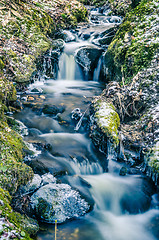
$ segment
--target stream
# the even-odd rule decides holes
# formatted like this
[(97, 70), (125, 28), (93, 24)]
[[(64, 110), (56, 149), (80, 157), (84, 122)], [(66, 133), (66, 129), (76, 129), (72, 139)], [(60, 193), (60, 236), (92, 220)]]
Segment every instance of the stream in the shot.
[[(96, 149), (89, 138), (87, 123), (88, 122), (89, 106), (92, 98), (99, 95), (105, 86), (100, 80), (99, 82), (102, 59), (99, 60), (92, 74), (88, 75), (89, 69), (83, 69), (75, 60), (75, 55), (80, 48), (85, 47), (94, 47), (100, 38), (99, 33), (105, 31), (122, 20), (118, 17), (108, 17), (107, 12), (101, 13), (94, 9), (91, 16), (91, 22), (89, 27), (79, 29), (78, 32), (67, 32), (68, 37), (72, 37), (72, 41), (66, 41), (58, 63), (58, 70), (53, 78), (51, 74), (47, 74), (46, 67), (49, 59), (44, 57), (43, 66), (43, 71), (39, 73), (37, 80), (30, 84), (25, 94), (20, 95), (22, 100), (30, 99), (30, 101), (21, 112), (14, 115), (16, 119), (22, 121), (28, 129), (29, 134), (24, 139), (31, 144), (40, 142), (33, 159), (39, 161), (48, 169), (50, 173), (56, 175), (59, 182), (68, 184), (73, 188), (78, 190), (82, 196), (83, 196), (94, 205), (91, 211), (79, 218), (58, 225), (57, 240), (131, 240), (157, 240), (159, 236), (158, 228), (159, 224), (159, 198), (151, 181), (144, 176), (136, 175), (119, 176), (120, 168), (125, 165), (114, 160), (114, 156), (110, 149), (107, 157)], [(36, 240), (47, 240), (54, 239), (54, 225), (42, 223)], [(52, 105), (58, 107), (59, 112), (53, 116), (47, 113), (41, 112), (41, 106)], [(39, 147), (47, 142), (48, 149), (43, 150)], [(79, 114), (76, 120), (73, 117), (75, 112)], [(51, 72), (55, 66), (51, 66)], [(78, 122), (82, 116), (82, 122)], [(88, 68), (89, 62), (86, 65)]]

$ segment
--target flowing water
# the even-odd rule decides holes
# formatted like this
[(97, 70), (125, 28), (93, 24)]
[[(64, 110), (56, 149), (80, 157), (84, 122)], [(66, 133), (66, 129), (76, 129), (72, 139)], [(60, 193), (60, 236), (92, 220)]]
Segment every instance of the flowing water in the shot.
[[(34, 109), (26, 107), (21, 113), (15, 115), (15, 117), (23, 122), (29, 128), (29, 135), (25, 137), (28, 142), (48, 142), (51, 149), (43, 151), (40, 149), (36, 158), (44, 164), (52, 174), (59, 172), (68, 172), (59, 177), (60, 181), (66, 183), (79, 190), (82, 195), (89, 199), (90, 202), (94, 202), (93, 210), (88, 213), (84, 216), (78, 219), (58, 225), (57, 239), (78, 240), (157, 240), (159, 236), (158, 228), (159, 222), (158, 195), (153, 195), (152, 185), (149, 180), (142, 176), (136, 175), (120, 177), (119, 172), (123, 164), (114, 161), (114, 157), (110, 151), (107, 158), (92, 145), (87, 133), (87, 109), (93, 96), (100, 94), (103, 88), (102, 84), (98, 82), (101, 64), (101, 58), (95, 70), (94, 69), (93, 79), (88, 81), (84, 72), (81, 67), (77, 64), (74, 57), (76, 50), (83, 46), (92, 46), (89, 40), (81, 40), (76, 37), (75, 41), (66, 43), (59, 60), (59, 68), (56, 79), (45, 76), (45, 70), (41, 74), (39, 79), (29, 86), (28, 91), (25, 97), (32, 95), (39, 105), (43, 99), (43, 104), (52, 104), (65, 109), (55, 117), (39, 112), (33, 104)], [(37, 237), (38, 240), (47, 240), (54, 239), (54, 225), (42, 224), (41, 229)], [(76, 108), (80, 108), (81, 113), (86, 112), (77, 128), (78, 121), (74, 121), (71, 117), (71, 112)], [(102, 20), (102, 27), (109, 28), (113, 24), (101, 14)], [(32, 93), (32, 89), (39, 89), (40, 95), (36, 98), (37, 94)], [(92, 28), (94, 27), (100, 31), (97, 25), (92, 23)], [(120, 21), (117, 17), (115, 21)], [(44, 68), (46, 63), (44, 60)], [(92, 13), (97, 15), (97, 12)]]

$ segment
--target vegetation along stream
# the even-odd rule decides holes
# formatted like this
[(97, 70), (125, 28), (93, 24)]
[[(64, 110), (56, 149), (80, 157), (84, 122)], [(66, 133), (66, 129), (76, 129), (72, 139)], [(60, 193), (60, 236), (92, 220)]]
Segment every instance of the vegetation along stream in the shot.
[[(21, 111), (7, 112), (8, 116), (14, 117), (21, 128), (21, 133), (28, 147), (24, 161), (34, 172), (32, 179), (27, 185), (19, 186), (17, 193), (13, 194), (12, 205), (15, 210), (38, 220), (40, 228), (37, 234), (32, 233), (32, 238), (39, 240), (49, 240), (53, 239), (62, 240), (159, 240), (159, 198), (157, 185), (158, 175), (153, 175), (149, 168), (144, 164), (144, 146), (140, 148), (138, 144), (132, 146), (128, 140), (123, 137), (126, 128), (131, 129), (133, 124), (126, 125), (130, 120), (137, 121), (139, 112), (144, 110), (144, 106), (138, 102), (141, 93), (136, 92), (138, 85), (127, 89), (125, 85), (130, 77), (130, 71), (121, 66), (121, 86), (117, 83), (109, 83), (109, 70), (112, 66), (108, 60), (106, 51), (116, 35), (121, 33), (119, 27), (125, 17), (121, 14), (111, 14), (110, 6), (106, 5), (102, 8), (94, 7), (89, 7), (89, 22), (79, 25), (76, 29), (64, 30), (57, 34), (54, 44), (44, 53), (37, 56), (37, 69), (32, 75), (30, 84), (25, 86), (23, 90), (19, 87), (17, 94), (19, 104), (24, 106)], [(128, 49), (130, 38), (135, 41), (128, 31), (125, 36), (125, 43)], [(0, 227), (2, 239), (11, 239), (4, 234), (3, 223)], [(26, 237), (26, 233), (22, 230), (18, 239)], [(119, 137), (117, 135), (121, 119), (122, 125)], [(117, 66), (123, 61), (116, 56)], [(57, 219), (57, 233), (55, 234), (55, 223)], [(108, 75), (108, 83), (102, 80)], [(107, 103), (103, 102), (106, 96), (109, 99)], [(121, 105), (123, 100), (126, 106)], [(0, 223), (6, 220), (1, 218)], [(120, 110), (115, 112), (115, 107)], [(118, 67), (114, 70), (119, 71)]]

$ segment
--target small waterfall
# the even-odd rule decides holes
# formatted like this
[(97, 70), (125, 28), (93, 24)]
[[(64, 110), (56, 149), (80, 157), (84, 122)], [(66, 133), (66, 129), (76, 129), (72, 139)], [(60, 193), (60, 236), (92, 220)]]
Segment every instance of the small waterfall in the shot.
[(45, 77), (46, 71), (46, 57), (44, 55), (43, 62), (43, 74)]
[(59, 63), (59, 67), (57, 79), (60, 80), (72, 80), (70, 81), (82, 79), (83, 81), (83, 76), (82, 72), (80, 68), (76, 62), (73, 53), (69, 54), (67, 52), (63, 52), (60, 58)]
[(74, 80), (75, 78), (75, 62), (74, 57), (73, 55), (69, 55), (65, 53), (63, 53), (60, 58), (59, 65), (59, 69), (57, 79), (70, 80)]
[(103, 58), (101, 57), (100, 56), (96, 69), (94, 71), (93, 77), (93, 81), (98, 81), (100, 77), (100, 75), (102, 64), (103, 60), (102, 62)]

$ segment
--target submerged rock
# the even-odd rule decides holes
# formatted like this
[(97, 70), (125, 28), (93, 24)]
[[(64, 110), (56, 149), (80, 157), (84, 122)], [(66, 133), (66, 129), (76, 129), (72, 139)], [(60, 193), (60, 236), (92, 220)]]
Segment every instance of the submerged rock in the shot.
[(69, 219), (79, 217), (83, 215), (89, 210), (89, 206), (87, 202), (83, 199), (82, 199), (77, 191), (73, 190), (72, 190), (70, 186), (66, 184), (54, 184), (50, 183), (40, 188), (37, 192), (33, 194), (31, 198), (31, 202), (33, 209), (34, 209), (37, 216), (42, 222), (54, 223), (56, 219), (58, 223), (61, 223)]
[(122, 167), (120, 170), (119, 175), (121, 176), (125, 176), (127, 173), (127, 168), (126, 167)]
[(62, 113), (66, 110), (65, 109), (64, 107), (60, 107), (60, 108), (54, 105), (46, 105), (48, 104), (44, 105), (43, 109), (42, 110), (43, 113), (46, 114), (57, 115), (57, 113)]

